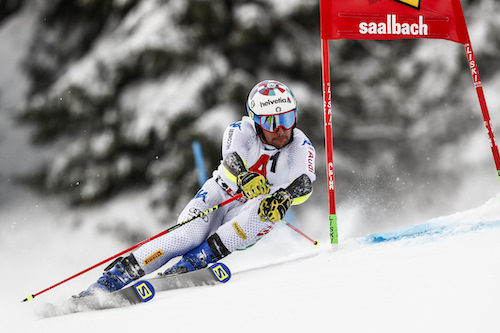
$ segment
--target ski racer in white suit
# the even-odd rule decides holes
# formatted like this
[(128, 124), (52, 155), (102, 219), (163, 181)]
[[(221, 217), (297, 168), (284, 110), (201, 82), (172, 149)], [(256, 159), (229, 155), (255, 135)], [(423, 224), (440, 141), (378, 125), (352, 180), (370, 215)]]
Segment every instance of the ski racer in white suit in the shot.
[(312, 184), (315, 179), (315, 150), (310, 141), (302, 131), (296, 128), (297, 113), (297, 103), (290, 89), (279, 81), (267, 80), (256, 84), (249, 94), (247, 101), (248, 116), (243, 116), (242, 120), (228, 126), (223, 135), (222, 148), (222, 160), (219, 166), (181, 213), (178, 219), (179, 223), (224, 201), (241, 192), (244, 196), (200, 218), (194, 220), (142, 246), (126, 257), (118, 259), (106, 268), (103, 276), (80, 295), (84, 296), (93, 293), (96, 288), (111, 292), (120, 289), (129, 283), (160, 268), (174, 257), (182, 256), (179, 262), (164, 272), (168, 274), (177, 274), (200, 269), (225, 257), (234, 251), (248, 248), (272, 230), (275, 223), (281, 220), (291, 206), (303, 203), (312, 194)]

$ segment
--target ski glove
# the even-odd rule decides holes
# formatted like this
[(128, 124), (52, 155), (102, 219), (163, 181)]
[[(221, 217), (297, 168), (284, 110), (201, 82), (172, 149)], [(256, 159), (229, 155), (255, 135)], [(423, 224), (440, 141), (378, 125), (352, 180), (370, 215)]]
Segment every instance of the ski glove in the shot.
[(292, 198), (290, 193), (283, 189), (281, 189), (264, 199), (263, 199), (259, 207), (258, 213), (262, 221), (266, 221), (277, 222), (283, 219), (286, 213), (290, 207), (292, 203)]
[(262, 194), (268, 194), (270, 190), (269, 183), (267, 179), (262, 175), (258, 173), (249, 171), (246, 171), (239, 174), (237, 180), (237, 184), (243, 193), (244, 196), (249, 199), (252, 199)]

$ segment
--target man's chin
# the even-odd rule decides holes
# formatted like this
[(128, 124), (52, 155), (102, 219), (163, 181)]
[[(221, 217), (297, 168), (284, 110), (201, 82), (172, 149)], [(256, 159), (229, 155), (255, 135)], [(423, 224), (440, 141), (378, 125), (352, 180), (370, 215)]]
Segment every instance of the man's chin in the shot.
[(288, 142), (289, 140), (288, 141), (285, 137), (284, 139), (277, 139), (273, 141), (273, 146), (279, 149), (284, 147)]

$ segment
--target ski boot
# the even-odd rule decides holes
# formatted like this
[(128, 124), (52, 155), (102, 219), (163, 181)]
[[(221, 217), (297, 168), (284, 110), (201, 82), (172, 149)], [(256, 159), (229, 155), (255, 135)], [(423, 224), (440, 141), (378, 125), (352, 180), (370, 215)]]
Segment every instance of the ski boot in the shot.
[(200, 269), (206, 268), (210, 263), (214, 263), (230, 254), (229, 250), (223, 245), (218, 235), (216, 234), (211, 236), (203, 243), (201, 245), (185, 254), (178, 263), (166, 270), (162, 275), (182, 274)]
[(136, 280), (145, 275), (144, 271), (140, 267), (132, 253), (126, 258), (119, 257), (105, 269), (103, 276), (99, 278), (97, 282), (92, 284), (88, 289), (82, 292), (77, 296), (78, 298), (93, 295), (98, 290), (106, 292), (112, 292), (121, 289), (126, 285), (135, 280)]

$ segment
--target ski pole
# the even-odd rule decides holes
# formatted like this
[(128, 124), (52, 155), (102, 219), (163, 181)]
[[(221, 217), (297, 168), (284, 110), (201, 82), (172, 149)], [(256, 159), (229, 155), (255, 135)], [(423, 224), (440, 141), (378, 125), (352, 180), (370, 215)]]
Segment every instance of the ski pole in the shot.
[(47, 288), (35, 294), (27, 296), (22, 302), (30, 301), (37, 296), (54, 288), (89, 271), (124, 254), (125, 254), (145, 244), (174, 230), (196, 219), (204, 216), (216, 210), (229, 203), (242, 197), (243, 193), (239, 193), (231, 198), (200, 213), (184, 221), (177, 224), (166, 230), (131, 247), (123, 251), (88, 268), (70, 277)]
[(285, 225), (289, 227), (300, 235), (302, 236), (313, 243), (314, 246), (318, 246), (319, 244), (320, 243), (316, 240), (314, 240), (305, 234), (297, 228), (285, 220), (282, 219), (281, 222), (283, 222)]

